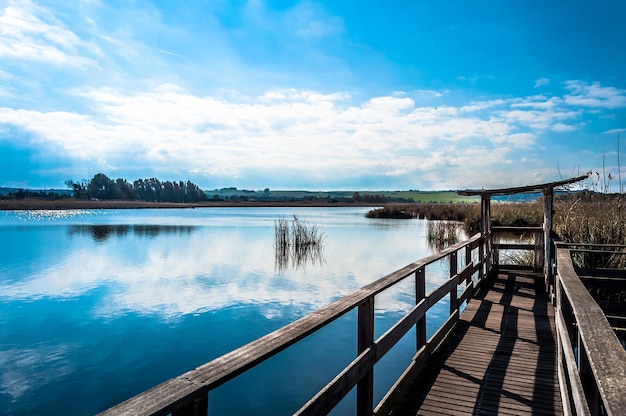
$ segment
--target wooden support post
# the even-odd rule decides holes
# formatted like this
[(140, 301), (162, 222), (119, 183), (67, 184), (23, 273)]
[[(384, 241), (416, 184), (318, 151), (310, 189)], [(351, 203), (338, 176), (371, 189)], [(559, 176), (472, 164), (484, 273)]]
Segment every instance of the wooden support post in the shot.
[(458, 266), (458, 258), (457, 251), (450, 253), (449, 258), (449, 265), (450, 270), (449, 275), (450, 278), (456, 275), (457, 274)]
[[(450, 291), (450, 304), (449, 306), (450, 314), (451, 316), (458, 307), (457, 303), (458, 295), (458, 285), (453, 285)], [(451, 278), (458, 274), (458, 264), (457, 251), (450, 253), (449, 257), (450, 271), (449, 273)]]
[(473, 263), (472, 256), (472, 249), (471, 245), (467, 245), (465, 248), (465, 266), (469, 265), (467, 264)]
[(481, 259), (485, 261), (484, 267), (486, 267), (485, 273), (488, 274), (490, 271), (492, 263), (492, 256), (491, 225), (491, 214), (490, 203), (491, 195), (483, 193), (481, 196), (481, 231), (484, 241), (483, 241), (485, 248), (486, 254), (484, 252), (485, 258)]
[(542, 232), (534, 232), (533, 235), (535, 248), (534, 253), (533, 271), (538, 272), (542, 272), (544, 269), (545, 258), (544, 260), (545, 252), (544, 243), (543, 239), (544, 237)]
[(543, 191), (544, 197), (544, 221), (543, 225), (544, 241), (544, 263), (543, 267), (544, 273), (544, 281), (547, 294), (551, 294), (551, 286), (553, 285), (552, 254), (552, 245), (551, 238), (553, 214), (553, 186), (546, 186)]
[[(425, 267), (420, 267), (416, 272), (416, 304), (418, 304), (421, 300), (425, 298), (426, 294), (425, 275)], [(416, 322), (416, 351), (419, 351), (420, 348), (426, 344), (426, 318), (425, 316)]]
[(172, 416), (206, 416), (208, 412), (208, 391), (200, 397), (189, 403), (183, 407), (171, 413)]
[[(363, 303), (358, 306), (358, 354), (360, 354), (372, 345), (374, 341), (374, 297), (370, 296)], [(373, 368), (357, 383), (357, 416), (370, 416), (373, 408), (373, 391), (374, 377)]]
[(597, 416), (601, 414), (600, 409), (600, 399), (596, 384), (586, 351), (579, 334), (577, 346), (578, 354), (578, 365), (580, 378), (590, 412), (592, 416)]

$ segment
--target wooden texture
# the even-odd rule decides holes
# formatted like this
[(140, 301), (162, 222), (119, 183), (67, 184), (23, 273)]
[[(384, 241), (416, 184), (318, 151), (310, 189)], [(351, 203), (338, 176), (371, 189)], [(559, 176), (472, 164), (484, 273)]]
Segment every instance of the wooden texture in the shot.
[(557, 415), (562, 413), (560, 394), (558, 386), (554, 310), (542, 289), (543, 280), (541, 275), (528, 272), (509, 271), (499, 273), (491, 290), (481, 290), (476, 298), (469, 302), (454, 331), (440, 350), (430, 359), (421, 375), (411, 383), (400, 406), (393, 411), (391, 415), (426, 415), (517, 414)]
[(554, 188), (571, 184), (587, 179), (588, 175), (584, 175), (578, 177), (554, 182), (518, 187), (493, 189), (487, 190), (483, 189), (479, 190), (469, 190), (459, 191), (458, 194), (463, 196), (490, 195), (509, 195), (522, 193), (541, 192), (547, 185)]
[[(574, 341), (573, 347), (577, 349), (578, 370), (587, 403), (592, 414), (599, 414), (601, 403), (604, 407), (604, 415), (626, 415), (626, 354), (600, 306), (592, 298), (574, 270), (570, 252), (560, 247), (557, 251), (558, 267), (558, 279), (557, 304), (564, 314), (559, 316), (559, 330), (564, 346), (568, 340)], [(577, 368), (568, 362), (566, 367)], [(566, 360), (569, 354), (565, 354)]]

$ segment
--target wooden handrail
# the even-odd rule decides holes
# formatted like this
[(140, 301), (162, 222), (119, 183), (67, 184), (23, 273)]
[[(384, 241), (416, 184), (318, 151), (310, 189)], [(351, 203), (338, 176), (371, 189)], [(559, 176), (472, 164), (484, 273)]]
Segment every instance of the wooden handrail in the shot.
[(491, 229), (494, 232), (511, 232), (515, 233), (522, 232), (543, 232), (543, 227), (539, 226), (522, 226), (518, 227), (514, 226), (492, 226)]
[[(500, 267), (500, 250), (522, 250), (534, 252), (533, 261), (533, 269), (538, 272), (544, 268), (544, 236), (542, 227), (525, 227), (503, 226), (492, 226), (491, 229), (493, 242), (492, 243), (493, 257), (496, 264)], [(514, 242), (500, 243), (497, 238), (493, 238), (505, 233), (522, 234), (530, 234), (533, 240), (530, 243), (526, 242)], [(508, 267), (517, 267), (517, 265), (513, 265), (507, 264)]]
[[(345, 296), (338, 300), (294, 322), (199, 367), (169, 380), (131, 398), (101, 413), (101, 415), (187, 415), (206, 414), (209, 391), (223, 384), (275, 355), (354, 309), (359, 308), (358, 320), (359, 354), (347, 367), (300, 410), (300, 414), (315, 414), (327, 412), (357, 384), (357, 408), (360, 414), (372, 414), (373, 366), (412, 326), (417, 325), (418, 333), (417, 349), (432, 351), (443, 336), (442, 331), (449, 331), (455, 322), (460, 304), (468, 299), (473, 292), (466, 287), (460, 299), (457, 299), (458, 285), (464, 283), (473, 288), (471, 276), (478, 271), (481, 279), (485, 273), (483, 269), (482, 246), (484, 242), (479, 233), (467, 240), (453, 245), (441, 251), (410, 264)], [(374, 296), (411, 276), (416, 276), (416, 306), (375, 342), (373, 339), (374, 312)], [(419, 339), (425, 336), (425, 315), (427, 310), (446, 294), (451, 294), (450, 318), (426, 344)], [(427, 297), (425, 291), (425, 267), (446, 257), (450, 257), (451, 277)], [(460, 273), (456, 273), (456, 253), (465, 249), (467, 264)], [(478, 263), (473, 264), (471, 253), (474, 248), (481, 248)]]
[(564, 405), (567, 414), (591, 414), (626, 415), (626, 352), (620, 343), (603, 312), (581, 281), (573, 266), (570, 250), (561, 245), (557, 250), (557, 307), (556, 320), (557, 336), (560, 360), (558, 369)]

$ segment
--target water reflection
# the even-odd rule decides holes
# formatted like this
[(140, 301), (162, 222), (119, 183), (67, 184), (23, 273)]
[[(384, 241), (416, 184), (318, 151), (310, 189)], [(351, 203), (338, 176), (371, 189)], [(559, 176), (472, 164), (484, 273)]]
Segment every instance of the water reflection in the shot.
[[(330, 209), (299, 209), (295, 214), (324, 228), (324, 244), (307, 251), (276, 253), (273, 242), (274, 222), (281, 215), (293, 216), (294, 208), (286, 209), (177, 210), (161, 211), (91, 211), (69, 219), (24, 222), (17, 214), (0, 216), (0, 333), (0, 414), (62, 414), (69, 402), (76, 401), (80, 408), (72, 411), (78, 415), (93, 414), (121, 400), (262, 336), (428, 254), (423, 220), (397, 223), (363, 218), (364, 210)], [(414, 279), (407, 280), (376, 297), (376, 335), (388, 329), (397, 314), (414, 307)], [(320, 343), (302, 344), (306, 351), (329, 351), (328, 339), (353, 354), (352, 336), (355, 319), (347, 316), (332, 333), (325, 333)], [(290, 397), (276, 396), (288, 391), (268, 383), (254, 391), (271, 402), (264, 407), (266, 414), (284, 404), (290, 406), (307, 396), (289, 378)], [(429, 266), (426, 274), (429, 287), (437, 287), (448, 275), (445, 262)], [(245, 409), (236, 414), (255, 413), (238, 399), (239, 390), (224, 399), (223, 404), (235, 401)], [(323, 383), (336, 374), (318, 360), (310, 360), (318, 371), (324, 370)], [(282, 377), (284, 364), (277, 366), (276, 377)]]
[(429, 250), (435, 252), (439, 252), (456, 243), (465, 239), (467, 234), (463, 230), (461, 222), (436, 220), (432, 221), (427, 221), (427, 241)]
[(186, 225), (152, 225), (146, 224), (138, 225), (116, 224), (118, 225), (107, 224), (85, 225), (73, 225), (69, 227), (69, 231), (70, 235), (78, 234), (91, 236), (95, 241), (102, 242), (108, 239), (110, 236), (123, 237), (127, 236), (130, 232), (139, 237), (157, 237), (161, 234), (187, 235), (192, 233), (198, 227)]
[(274, 240), (275, 254), (275, 269), (281, 274), (286, 271), (291, 261), (291, 265), (296, 269), (304, 268), (309, 262), (311, 265), (322, 264), (324, 260), (323, 255), (324, 233), (319, 226), (301, 220), (294, 214), (293, 219), (289, 221), (282, 217), (275, 221), (275, 236)]
[(294, 270), (303, 269), (308, 265), (314, 266), (324, 264), (325, 260), (323, 254), (323, 247), (320, 243), (313, 245), (307, 245), (298, 247), (285, 245), (275, 245), (275, 270), (281, 274), (287, 271), (290, 265)]

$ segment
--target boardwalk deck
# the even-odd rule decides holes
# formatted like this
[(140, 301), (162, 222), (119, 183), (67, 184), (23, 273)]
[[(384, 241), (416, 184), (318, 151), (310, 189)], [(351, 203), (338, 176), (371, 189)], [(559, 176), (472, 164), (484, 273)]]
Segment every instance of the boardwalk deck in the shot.
[(400, 406), (394, 410), (393, 415), (490, 415), (495, 414), (524, 415), (562, 415), (562, 409), (557, 374), (557, 355), (554, 320), (554, 309), (543, 291), (543, 276), (529, 272), (519, 271), (501, 271), (490, 288), (469, 302), (453, 334), (442, 349), (430, 360), (421, 376), (412, 383)]

